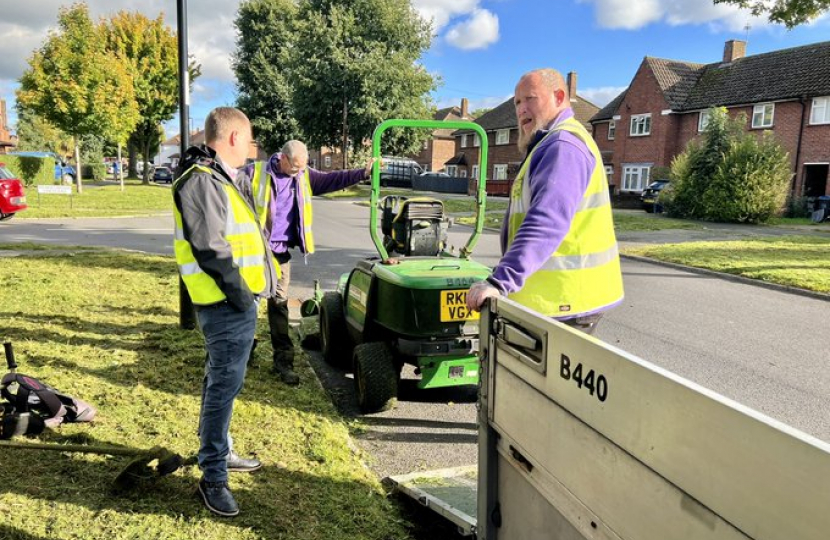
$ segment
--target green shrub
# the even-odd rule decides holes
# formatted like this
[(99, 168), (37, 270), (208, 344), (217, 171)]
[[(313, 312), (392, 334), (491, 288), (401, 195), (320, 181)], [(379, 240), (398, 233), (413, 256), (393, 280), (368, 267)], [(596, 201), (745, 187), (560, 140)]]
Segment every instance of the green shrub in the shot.
[(808, 197), (791, 197), (788, 198), (784, 217), (791, 218), (807, 218), (811, 216), (811, 212), (808, 205)]
[(685, 151), (673, 160), (671, 170), (672, 184), (661, 195), (661, 200), (669, 216), (713, 221), (761, 223), (778, 214), (783, 207), (791, 175), (789, 160), (786, 153), (777, 143), (771, 133), (766, 133), (759, 139), (756, 134), (743, 131), (746, 119), (743, 114), (732, 120), (728, 119), (725, 109), (713, 109), (701, 140), (691, 142)]
[(82, 164), (83, 178), (90, 180), (99, 181), (107, 179), (107, 166), (103, 163)]
[(55, 161), (51, 158), (43, 158), (26, 156), (0, 155), (0, 163), (5, 163), (7, 169), (22, 180), (27, 187), (35, 185), (46, 185), (55, 183)]

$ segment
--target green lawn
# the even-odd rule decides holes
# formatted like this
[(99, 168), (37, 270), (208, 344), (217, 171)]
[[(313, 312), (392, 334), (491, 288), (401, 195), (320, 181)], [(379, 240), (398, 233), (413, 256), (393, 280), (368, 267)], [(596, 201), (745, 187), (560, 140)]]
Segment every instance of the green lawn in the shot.
[(26, 194), (29, 208), (17, 215), (14, 219), (39, 218), (85, 217), (101, 217), (147, 215), (172, 210), (172, 200), (169, 186), (156, 184), (144, 185), (138, 180), (125, 181), (125, 192), (118, 185), (96, 186), (85, 186), (82, 195), (74, 192), (72, 196), (65, 195), (45, 194), (39, 196), (35, 187), (28, 188)]
[(638, 255), (694, 267), (698, 267), (784, 285), (826, 293), (830, 293), (830, 238), (798, 236), (736, 241), (712, 242), (697, 242), (633, 248), (626, 250), (627, 254)]
[[(130, 458), (107, 458), (68, 453), (1, 450), (0, 537), (28, 540), (61, 539), (218, 539), (378, 540), (410, 538), (397, 507), (386, 498), (375, 477), (366, 470), (348, 445), (348, 429), (304, 362), (299, 362), (303, 383), (296, 389), (280, 384), (270, 370), (266, 339), (261, 350), (248, 372), (245, 389), (236, 403), (232, 431), (237, 449), (243, 454), (255, 453), (266, 465), (255, 474), (231, 474), (231, 485), (243, 511), (239, 517), (229, 520), (212, 516), (194, 495), (199, 471), (191, 466), (127, 494), (113, 494), (109, 485)], [(0, 268), (0, 340), (13, 342), (20, 372), (33, 375), (69, 394), (87, 400), (100, 410), (95, 423), (66, 425), (39, 438), (51, 442), (97, 442), (146, 449), (159, 444), (188, 457), (197, 449), (196, 431), (204, 363), (202, 341), (197, 331), (178, 330), (176, 269), (172, 258), (120, 252), (78, 251), (68, 254), (44, 250), (18, 257), (3, 258)], [(259, 333), (266, 336), (264, 314)]]

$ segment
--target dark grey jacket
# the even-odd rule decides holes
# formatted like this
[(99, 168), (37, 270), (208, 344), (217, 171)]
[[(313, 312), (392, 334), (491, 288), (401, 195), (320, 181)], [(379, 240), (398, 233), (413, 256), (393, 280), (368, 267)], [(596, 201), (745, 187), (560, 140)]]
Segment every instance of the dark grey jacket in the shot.
[[(231, 247), (224, 237), (225, 224), (228, 210), (223, 189), (226, 184), (232, 184), (255, 214), (253, 197), (249, 181), (236, 182), (229, 177), (214, 150), (204, 145), (189, 147), (176, 174), (177, 178), (193, 165), (198, 164), (210, 169), (211, 173), (195, 171), (186, 178), (174, 182), (173, 189), (174, 203), (182, 216), (184, 237), (190, 243), (197, 263), (205, 273), (212, 277), (226, 296), (228, 303), (241, 312), (253, 305), (255, 297), (244, 281), (237, 266), (233, 263)], [(268, 249), (265, 249), (266, 288), (258, 297), (267, 298), (274, 295), (277, 280), (272, 258)]]

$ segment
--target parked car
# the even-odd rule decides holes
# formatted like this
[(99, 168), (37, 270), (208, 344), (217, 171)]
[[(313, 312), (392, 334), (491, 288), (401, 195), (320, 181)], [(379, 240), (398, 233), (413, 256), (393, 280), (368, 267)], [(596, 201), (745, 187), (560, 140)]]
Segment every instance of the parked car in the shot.
[(4, 221), (10, 219), (17, 213), (27, 208), (25, 195), (22, 181), (14, 176), (6, 167), (4, 163), (0, 163), (0, 221)]
[(643, 209), (649, 213), (660, 213), (663, 211), (663, 207), (658, 201), (659, 194), (669, 182), (668, 180), (659, 180), (652, 183), (642, 192), (640, 197)]
[(158, 182), (163, 182), (172, 184), (173, 180), (173, 174), (172, 170), (168, 167), (164, 166), (159, 166), (154, 169), (153, 176), (153, 181)]
[(380, 186), (412, 187), (412, 179), (424, 172), (423, 168), (416, 162), (412, 159), (396, 157), (383, 157), (380, 173)]
[(41, 151), (30, 151), (26, 152), (12, 152), (8, 154), (21, 157), (52, 158), (55, 164), (54, 179), (59, 183), (70, 185), (74, 183), (77, 176), (76, 170), (53, 152)]

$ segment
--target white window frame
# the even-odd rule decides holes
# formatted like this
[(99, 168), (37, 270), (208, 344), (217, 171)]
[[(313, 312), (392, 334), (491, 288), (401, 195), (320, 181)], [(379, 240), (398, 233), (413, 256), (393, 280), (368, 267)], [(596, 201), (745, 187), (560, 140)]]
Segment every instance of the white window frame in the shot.
[(711, 119), (711, 110), (707, 110), (703, 111), (700, 111), (699, 115), (698, 124), (698, 129), (697, 127), (698, 132), (703, 132)]
[(447, 165), (446, 167), (446, 171), (449, 176), (454, 177), (457, 175), (457, 165)]
[(468, 145), (467, 134), (462, 134), (461, 136), (461, 140), (460, 144), (461, 148), (466, 148)]
[(505, 145), (509, 144), (510, 136), (510, 129), (500, 129), (496, 130), (495, 137), (495, 145)]
[(324, 158), (324, 167), (327, 168), (331, 168), (332, 160), (331, 155), (325, 155)]
[(605, 165), (604, 168), (606, 179), (610, 179), (613, 176), (614, 172), (614, 167), (610, 165)]
[(632, 115), (630, 119), (630, 136), (635, 137), (651, 135), (651, 113)]
[(830, 96), (825, 96), (823, 97), (817, 97), (813, 99), (811, 108), (810, 125), (830, 124)]
[(479, 166), (480, 165), (476, 164), (472, 166), (471, 178), (478, 179), (479, 173)]
[(466, 178), (467, 176), (467, 170), (466, 168), (462, 168), (458, 171), (460, 172), (460, 177), (462, 178)]
[(480, 137), (478, 133), (474, 133), (473, 136), (473, 147), (479, 147), (481, 143), (480, 142)]
[[(752, 128), (758, 129), (769, 128), (773, 126), (774, 112), (775, 107), (774, 103), (763, 103), (755, 105), (754, 104), (752, 118)], [(769, 108), (769, 117), (767, 121), (767, 108)]]
[(607, 139), (610, 140), (614, 140), (615, 138), (616, 126), (616, 122), (615, 120), (611, 120), (608, 124), (608, 132)]
[(647, 187), (650, 182), (650, 174), (651, 164), (633, 163), (635, 164), (624, 164), (622, 167), (622, 181), (620, 187), (620, 191), (625, 192), (641, 192)]
[(507, 180), (507, 176), (508, 164), (497, 164), (493, 166), (493, 180)]
[(427, 140), (426, 139), (423, 143), (423, 150), (428, 150), (429, 148), (429, 141)]

